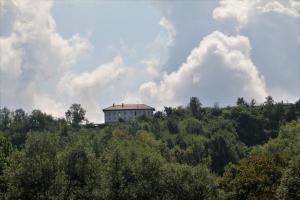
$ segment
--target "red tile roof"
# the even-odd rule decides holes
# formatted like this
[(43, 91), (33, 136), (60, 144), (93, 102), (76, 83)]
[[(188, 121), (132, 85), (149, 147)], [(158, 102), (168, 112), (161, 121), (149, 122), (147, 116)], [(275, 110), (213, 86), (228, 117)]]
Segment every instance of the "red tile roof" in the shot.
[(155, 110), (154, 108), (144, 104), (127, 104), (115, 105), (114, 103), (114, 105), (107, 108), (103, 109), (104, 112), (107, 111), (124, 110)]

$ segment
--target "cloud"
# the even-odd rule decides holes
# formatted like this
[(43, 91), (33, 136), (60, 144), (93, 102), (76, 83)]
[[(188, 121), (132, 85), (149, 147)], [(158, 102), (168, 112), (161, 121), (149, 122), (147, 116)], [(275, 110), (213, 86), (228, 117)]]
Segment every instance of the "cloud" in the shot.
[[(0, 54), (1, 57), (0, 62), (0, 70), (1, 74), (10, 76), (14, 76), (16, 77), (20, 76), (21, 72), (22, 51), (16, 47), (17, 43), (15, 34), (10, 37), (6, 38), (1, 38), (0, 36), (0, 49), (1, 47)], [(5, 51), (5, 56), (4, 54)]]
[(46, 94), (40, 93), (33, 93), (33, 105), (35, 105), (36, 109), (40, 109), (44, 112), (53, 115), (51, 116), (62, 117), (65, 115), (65, 109), (66, 111), (65, 105), (64, 105), (60, 102), (58, 102), (54, 100)]
[(80, 102), (87, 111), (87, 115), (90, 120), (98, 122), (102, 117), (100, 115), (101, 111), (101, 107), (107, 106), (107, 102), (114, 102), (122, 99), (128, 90), (126, 87), (126, 83), (131, 80), (128, 74), (132, 74), (128, 68), (124, 66), (122, 57), (118, 56), (113, 59), (112, 62), (105, 63), (97, 67), (89, 72), (84, 72), (77, 74), (73, 72), (66, 73), (61, 79), (57, 87), (59, 94), (65, 98), (65, 101), (69, 102), (69, 104), (74, 103), (73, 101)]
[(271, 12), (276, 13), (290, 17), (295, 18), (300, 17), (300, 3), (294, 0), (285, 1), (263, 0), (219, 0), (219, 6), (213, 10), (213, 15), (214, 19), (219, 20), (225, 20), (231, 19), (236, 20), (238, 24), (237, 27), (239, 29), (247, 24), (252, 17), (258, 14), (269, 13)]
[[(290, 3), (292, 4), (288, 7), (287, 7), (283, 5), (277, 1), (273, 1), (275, 2), (270, 2), (266, 4), (263, 6), (258, 6), (257, 8), (260, 12), (265, 13), (272, 12), (279, 13), (283, 15), (285, 15), (291, 17), (300, 17), (299, 10), (297, 10), (295, 5), (297, 5), (295, 1), (294, 4)], [(289, 1), (292, 2), (294, 1)]]
[(83, 92), (87, 90), (99, 90), (100, 92), (107, 87), (113, 87), (113, 82), (119, 79), (122, 74), (123, 76), (125, 71), (123, 68), (123, 61), (121, 57), (115, 57), (113, 61), (109, 63), (103, 64), (97, 67), (91, 72), (84, 72), (80, 74), (75, 74), (71, 72), (64, 75), (61, 79), (58, 85), (58, 90), (63, 94), (67, 94), (73, 96), (79, 95)]
[(147, 82), (140, 86), (140, 92), (144, 102), (150, 102), (158, 106), (167, 105), (179, 105), (187, 101), (190, 96), (199, 96), (204, 103), (209, 103), (218, 101), (224, 104), (229, 104), (235, 101), (236, 97), (243, 96), (249, 99), (254, 98), (259, 101), (263, 101), (267, 93), (263, 76), (258, 71), (250, 57), (250, 53), (251, 47), (248, 38), (243, 36), (228, 36), (220, 32), (216, 31), (204, 37), (197, 47), (193, 49), (183, 64), (177, 70), (165, 75), (159, 82)]
[(146, 67), (146, 69), (147, 75), (154, 78), (159, 78), (161, 77), (163, 72), (162, 71), (161, 66), (162, 68), (161, 63), (159, 59), (154, 57), (154, 58), (149, 59), (145, 59), (140, 62)]
[(5, 34), (0, 35), (0, 44), (1, 48), (0, 55), (0, 78), (1, 82), (0, 87), (1, 104), (15, 106), (21, 106), (25, 109), (29, 110), (35, 108), (52, 111), (54, 111), (50, 113), (59, 114), (62, 104), (58, 103), (54, 100), (55, 92), (45, 92), (53, 89), (52, 84), (70, 68), (87, 49), (91, 48), (89, 41), (76, 34), (69, 38), (65, 38), (60, 35), (56, 29), (55, 21), (51, 14), (52, 1), (37, 0), (33, 1), (27, 0), (16, 0), (12, 1), (4, 0), (1, 4), (1, 10), (6, 11), (1, 14), (5, 19), (9, 19), (8, 27), (2, 27), (9, 31)]
[(218, 5), (218, 1), (191, 1), (187, 2), (179, 1), (158, 1), (154, 4), (159, 10), (163, 17), (161, 20), (165, 18), (173, 26), (176, 31), (176, 36), (174, 41), (171, 46), (169, 46), (167, 50), (168, 58), (164, 64), (167, 72), (174, 71), (186, 58), (194, 47), (198, 45), (199, 39), (217, 29), (214, 26), (215, 23), (211, 16), (212, 10)]
[[(147, 44), (137, 36), (135, 46), (120, 35), (104, 44), (100, 43), (101, 34), (89, 34), (84, 37), (75, 32), (72, 36), (65, 37), (59, 32), (52, 14), (53, 0), (34, 0), (1, 0), (0, 25), (0, 103), (12, 108), (21, 107), (29, 110), (38, 108), (60, 117), (72, 103), (81, 103), (87, 110), (87, 117), (96, 123), (103, 119), (101, 109), (114, 103), (148, 103), (152, 105), (179, 105), (187, 102), (190, 96), (198, 96), (204, 104), (211, 104), (217, 101), (224, 105), (235, 103), (238, 96), (263, 100), (268, 93), (282, 99), (293, 98), (299, 94), (298, 61), (299, 43), (295, 42), (300, 33), (297, 24), (300, 5), (299, 1), (243, 0), (195, 1), (189, 3), (178, 1), (174, 2), (168, 1), (154, 2), (159, 5), (160, 16), (153, 16), (152, 24), (157, 32)], [(90, 36), (96, 49), (84, 59), (80, 60), (83, 54), (87, 53), (94, 48), (89, 41)], [(145, 27), (137, 26), (135, 32), (142, 28), (150, 28), (146, 23)], [(87, 23), (100, 28), (102, 24)], [(83, 21), (87, 20), (85, 15), (80, 15)], [(62, 20), (62, 24), (73, 22)], [(238, 27), (238, 35), (233, 29)], [(118, 31), (118, 27), (109, 31)], [(157, 29), (158, 24), (162, 29)]]
[(245, 25), (248, 21), (250, 17), (255, 5), (257, 4), (257, 0), (220, 0), (219, 2), (219, 6), (214, 9), (213, 12), (213, 18), (217, 20), (229, 19), (233, 19), (237, 21), (241, 27), (242, 26)]
[[(197, 1), (188, 3), (166, 1), (157, 3), (162, 13), (174, 26), (176, 30), (176, 41), (172, 47), (168, 49), (169, 58), (162, 69), (170, 73), (183, 63), (193, 49), (198, 45), (199, 39), (204, 37), (212, 32), (216, 30), (231, 35), (239, 34), (247, 37), (251, 43), (252, 51), (251, 59), (256, 65), (260, 73), (264, 75), (267, 90), (272, 95), (273, 88), (280, 88), (287, 91), (292, 94), (294, 93), (299, 95), (298, 84), (299, 86), (299, 43), (296, 42), (299, 35), (299, 18), (297, 14), (289, 16), (288, 12), (295, 13), (300, 13), (300, 2), (293, 0), (221, 0), (219, 1)], [(275, 7), (271, 8), (268, 6), (275, 2), (282, 8), (283, 12)], [(277, 92), (278, 101), (287, 97), (282, 93), (281, 98)], [(268, 12), (263, 12), (262, 8), (268, 8)]]
[(167, 31), (168, 35), (168, 40), (167, 44), (168, 46), (172, 46), (174, 44), (176, 36), (176, 31), (174, 25), (165, 17), (164, 17), (160, 20), (159, 25), (161, 26)]

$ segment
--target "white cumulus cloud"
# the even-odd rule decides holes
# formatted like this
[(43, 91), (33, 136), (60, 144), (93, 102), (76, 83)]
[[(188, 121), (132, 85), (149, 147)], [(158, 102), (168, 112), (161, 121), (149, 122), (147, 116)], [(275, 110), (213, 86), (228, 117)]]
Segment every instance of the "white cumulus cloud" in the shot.
[(69, 101), (70, 105), (73, 101), (80, 102), (87, 111), (88, 118), (93, 121), (99, 122), (102, 117), (101, 113), (101, 109), (105, 106), (107, 102), (113, 102), (117, 100), (121, 100), (124, 96), (127, 90), (126, 87), (126, 83), (131, 80), (127, 76), (129, 69), (124, 66), (123, 60), (120, 56), (116, 56), (112, 62), (105, 63), (97, 67), (93, 70), (89, 72), (83, 72), (78, 74), (73, 72), (66, 73), (61, 79), (57, 87), (60, 95), (65, 97), (65, 101)]
[(55, 101), (55, 94), (46, 94), (54, 81), (70, 68), (71, 65), (77, 62), (81, 54), (91, 47), (89, 41), (76, 34), (69, 38), (65, 38), (60, 35), (56, 29), (55, 21), (51, 14), (53, 3), (51, 0), (43, 1), (45, 0), (12, 0), (14, 1), (5, 0), (1, 2), (1, 16), (8, 15), (4, 18), (9, 20), (6, 27), (0, 27), (8, 29), (8, 33), (0, 35), (0, 90), (1, 104), (22, 107), (28, 110), (35, 108), (52, 111), (57, 110), (53, 114), (58, 114), (62, 104)]
[(124, 74), (125, 71), (123, 67), (123, 61), (121, 57), (117, 56), (112, 62), (103, 64), (97, 67), (93, 71), (89, 72), (84, 72), (80, 74), (76, 74), (71, 72), (64, 75), (60, 81), (58, 85), (58, 90), (62, 93), (66, 93), (71, 96), (78, 95), (82, 94), (84, 91), (93, 89), (94, 90), (102, 90), (107, 87), (113, 87), (113, 81), (117, 80), (120, 76)]
[(247, 99), (254, 98), (258, 101), (263, 101), (267, 94), (264, 79), (255, 66), (250, 57), (250, 53), (251, 47), (248, 38), (243, 36), (228, 36), (220, 32), (215, 31), (204, 38), (197, 47), (192, 50), (185, 63), (182, 64), (177, 71), (167, 74), (158, 82), (147, 82), (140, 86), (140, 92), (144, 101), (152, 103), (159, 106), (166, 105), (179, 105), (187, 101), (190, 96), (198, 96), (205, 102), (219, 101), (223, 103), (233, 103), (237, 97), (242, 96), (246, 97)]
[(273, 1), (268, 3), (263, 6), (258, 6), (257, 9), (263, 13), (273, 12), (278, 13), (291, 17), (300, 17), (300, 14), (298, 9), (297, 11), (296, 5), (298, 4), (295, 4), (296, 2), (293, 4), (291, 2), (290, 6), (287, 7), (277, 1)]
[(300, 2), (293, 0), (286, 1), (288, 0), (277, 1), (271, 0), (219, 0), (219, 6), (213, 10), (213, 15), (214, 19), (219, 20), (232, 19), (238, 21), (238, 28), (245, 26), (253, 16), (263, 13), (267, 13), (271, 12), (281, 14), (289, 17), (296, 18), (300, 17)]

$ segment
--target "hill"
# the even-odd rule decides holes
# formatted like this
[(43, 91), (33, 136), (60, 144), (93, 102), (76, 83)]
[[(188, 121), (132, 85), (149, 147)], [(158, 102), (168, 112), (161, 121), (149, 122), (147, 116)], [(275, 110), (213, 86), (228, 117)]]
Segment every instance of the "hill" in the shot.
[(157, 111), (152, 119), (144, 116), (129, 122), (121, 122), (98, 127), (81, 127), (80, 122), (85, 119), (85, 111), (79, 104), (73, 105), (66, 113), (66, 119), (57, 119), (38, 110), (28, 114), (21, 109), (11, 111), (6, 108), (0, 109), (0, 189), (2, 199), (190, 199), (299, 199), (300, 172), (300, 101), (288, 104), (281, 102), (275, 103), (271, 97), (267, 97), (265, 103), (256, 106), (255, 101), (247, 102), (242, 98), (238, 98), (236, 106), (220, 108), (216, 105), (212, 107), (203, 107), (197, 97), (192, 97), (186, 107), (165, 107), (163, 112)]

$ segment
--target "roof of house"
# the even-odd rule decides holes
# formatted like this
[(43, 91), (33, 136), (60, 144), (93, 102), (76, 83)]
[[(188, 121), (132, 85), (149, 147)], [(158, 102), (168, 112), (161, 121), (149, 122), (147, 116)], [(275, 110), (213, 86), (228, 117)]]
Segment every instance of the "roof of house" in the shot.
[(113, 105), (107, 108), (103, 109), (104, 113), (105, 111), (109, 111), (126, 110), (155, 110), (154, 108), (144, 104), (125, 104), (117, 105), (113, 104)]

